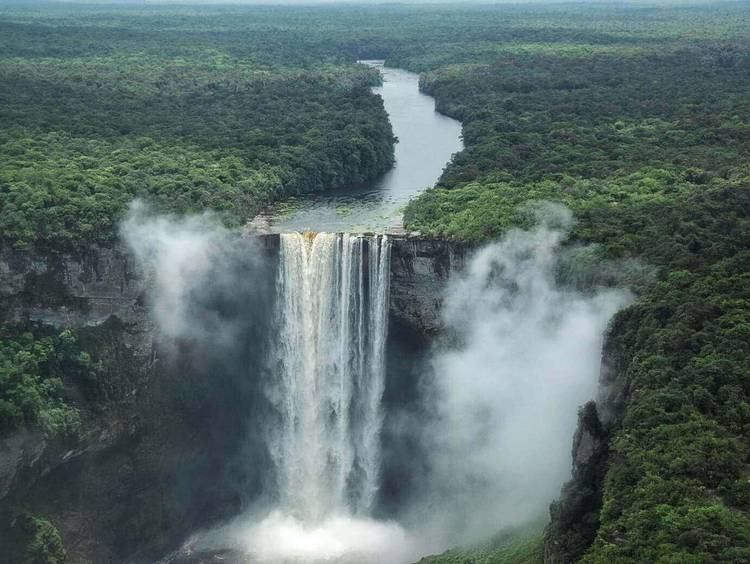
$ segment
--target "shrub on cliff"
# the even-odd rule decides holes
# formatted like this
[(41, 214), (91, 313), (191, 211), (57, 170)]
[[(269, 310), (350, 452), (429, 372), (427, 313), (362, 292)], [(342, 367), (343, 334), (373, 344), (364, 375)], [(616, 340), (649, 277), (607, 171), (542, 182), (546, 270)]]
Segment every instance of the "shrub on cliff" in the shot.
[(25, 547), (23, 550), (21, 564), (64, 564), (66, 560), (66, 553), (58, 530), (48, 520), (25, 514), (18, 518), (21, 522), (17, 525), (22, 531), (22, 535), (26, 537)]
[(48, 436), (61, 435), (74, 435), (80, 427), (80, 419), (78, 411), (66, 402), (65, 382), (83, 384), (90, 382), (96, 370), (89, 355), (78, 348), (75, 335), (69, 330), (51, 334), (46, 331), (3, 327), (0, 331), (0, 433), (6, 433), (25, 425), (39, 425)]

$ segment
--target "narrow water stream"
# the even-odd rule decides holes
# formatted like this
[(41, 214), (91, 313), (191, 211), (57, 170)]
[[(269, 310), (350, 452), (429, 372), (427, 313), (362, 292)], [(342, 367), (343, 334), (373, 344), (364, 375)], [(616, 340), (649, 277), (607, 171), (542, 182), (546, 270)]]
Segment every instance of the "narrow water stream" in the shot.
[(373, 88), (373, 92), (382, 96), (395, 135), (398, 139), (395, 149), (395, 166), (380, 178), (364, 186), (286, 199), (255, 220), (265, 228), (273, 232), (310, 231), (343, 232), (384, 231), (400, 228), (403, 209), (410, 199), (423, 190), (435, 184), (452, 155), (462, 149), (461, 123), (436, 112), (433, 98), (420, 92), (418, 85), (419, 75), (399, 69), (384, 67), (377, 61), (362, 61), (380, 68), (383, 75), (383, 86)]

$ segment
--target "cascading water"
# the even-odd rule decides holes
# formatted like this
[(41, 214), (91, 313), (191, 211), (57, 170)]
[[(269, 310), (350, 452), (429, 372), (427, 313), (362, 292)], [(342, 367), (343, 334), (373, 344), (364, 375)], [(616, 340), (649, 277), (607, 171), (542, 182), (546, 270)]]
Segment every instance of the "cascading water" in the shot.
[(388, 311), (390, 241), (386, 235), (363, 236), (327, 233), (281, 234), (276, 320), (278, 331), (271, 369), (273, 380), (269, 386), (269, 396), (279, 415), (276, 425), (269, 432), (269, 446), (277, 471), (281, 510), (302, 522), (316, 523), (333, 514), (366, 514), (372, 505), (378, 487), (379, 469), (379, 435), (381, 424), (380, 404), (384, 388), (384, 353)]
[(419, 554), (408, 532), (397, 523), (370, 518), (380, 482), (381, 403), (385, 385), (385, 349), (389, 304), (391, 240), (385, 235), (357, 235), (341, 233), (289, 233), (280, 235), (279, 263), (276, 278), (271, 343), (263, 385), (271, 407), (261, 422), (273, 464), (276, 488), (236, 521), (190, 539), (179, 554), (222, 554), (228, 548), (237, 561), (258, 564), (372, 564), (409, 562)]

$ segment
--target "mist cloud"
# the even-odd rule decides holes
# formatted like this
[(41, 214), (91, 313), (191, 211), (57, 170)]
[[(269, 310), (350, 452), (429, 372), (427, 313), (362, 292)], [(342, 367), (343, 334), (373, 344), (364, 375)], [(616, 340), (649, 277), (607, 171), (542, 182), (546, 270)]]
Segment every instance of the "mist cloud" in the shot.
[[(419, 555), (482, 539), (504, 528), (546, 515), (549, 503), (556, 498), (571, 469), (570, 453), (578, 407), (596, 395), (603, 334), (610, 317), (631, 300), (628, 291), (608, 289), (584, 291), (562, 285), (556, 280), (562, 263), (570, 278), (575, 278), (575, 257), (561, 245), (573, 220), (565, 208), (545, 206), (539, 214), (539, 226), (529, 231), (513, 230), (499, 241), (477, 251), (462, 273), (454, 273), (444, 297), (443, 316), (447, 334), (430, 359), (432, 378), (424, 392), (434, 409), (430, 422), (412, 421), (427, 446), (429, 475), (424, 476), (426, 495), (400, 513), (400, 523), (335, 514), (318, 523), (304, 523), (258, 503), (251, 512), (220, 528), (196, 535), (184, 548), (192, 550), (232, 549), (240, 554), (251, 554), (261, 562), (368, 561), (410, 562)], [(260, 344), (252, 357), (242, 356), (249, 343), (263, 343), (269, 330), (275, 270), (265, 267), (253, 245), (223, 228), (212, 215), (186, 217), (156, 216), (136, 202), (122, 226), (121, 235), (153, 280), (150, 303), (162, 336), (173, 339), (191, 339), (210, 352), (218, 349), (229, 382), (252, 366), (261, 365), (264, 352)], [(255, 452), (242, 459), (261, 475)]]
[(208, 282), (212, 275), (217, 278), (222, 275), (219, 263), (223, 262), (227, 232), (211, 214), (207, 214), (178, 217), (174, 216), (154, 215), (143, 202), (136, 200), (131, 205), (129, 212), (120, 229), (121, 236), (154, 281), (151, 300), (155, 320), (162, 334), (168, 338), (189, 337), (205, 330), (191, 315), (194, 310), (196, 295)]
[(587, 294), (557, 286), (555, 279), (556, 265), (565, 251), (560, 247), (572, 218), (565, 208), (546, 207), (539, 227), (531, 231), (512, 230), (500, 241), (478, 251), (462, 274), (451, 282), (445, 300), (442, 316), (455, 345), (435, 353), (433, 360), (437, 423), (429, 429), (430, 456), (433, 469), (427, 506), (430, 514), (439, 516), (430, 528), (445, 543), (475, 541), (506, 526), (519, 524), (545, 514), (549, 503), (556, 498), (564, 481), (570, 477), (571, 447), (578, 407), (595, 396), (598, 376), (603, 333), (611, 316), (631, 299), (626, 291), (606, 289)]
[(129, 212), (120, 227), (120, 236), (133, 253), (149, 280), (148, 301), (160, 336), (167, 339), (187, 339), (210, 348), (237, 349), (239, 332), (253, 326), (261, 334), (267, 323), (267, 307), (272, 281), (271, 270), (266, 256), (257, 240), (240, 237), (238, 233), (225, 228), (216, 215), (209, 212), (195, 215), (182, 216), (154, 214), (144, 202), (136, 200), (131, 205)]

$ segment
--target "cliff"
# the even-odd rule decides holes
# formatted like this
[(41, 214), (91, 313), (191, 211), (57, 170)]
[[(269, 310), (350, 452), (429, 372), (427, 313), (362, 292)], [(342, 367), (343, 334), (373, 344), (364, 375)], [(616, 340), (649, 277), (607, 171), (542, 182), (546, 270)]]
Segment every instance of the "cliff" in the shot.
[(399, 331), (406, 330), (433, 337), (437, 335), (441, 328), (440, 310), (443, 294), (451, 272), (458, 271), (462, 269), (473, 246), (463, 243), (426, 237), (396, 236), (392, 238), (391, 261), (391, 293), (390, 312), (391, 328)]
[(544, 559), (545, 564), (571, 564), (578, 561), (595, 539), (600, 524), (599, 515), (601, 510), (603, 485), (608, 466), (610, 451), (610, 440), (619, 426), (626, 406), (629, 389), (623, 357), (623, 346), (614, 327), (606, 335), (602, 355), (597, 401), (590, 401), (579, 410), (578, 425), (573, 439), (572, 456), (572, 478), (563, 486), (560, 498), (550, 506), (551, 520), (545, 532)]
[(145, 273), (136, 264), (134, 258), (120, 244), (109, 247), (99, 247), (77, 255), (14, 250), (0, 247), (0, 322), (5, 323), (27, 319), (59, 326), (85, 327), (102, 324), (112, 315), (140, 331), (131, 332), (133, 346), (138, 346), (140, 352), (148, 354), (149, 344), (141, 338), (150, 332), (151, 326), (143, 298), (148, 285)]
[(39, 428), (25, 429), (0, 437), (0, 540), (0, 551), (13, 555), (18, 516), (25, 513), (46, 518), (59, 530), (71, 562), (151, 562), (184, 540), (185, 532), (238, 512), (245, 496), (253, 492), (253, 476), (233, 466), (244, 445), (244, 413), (250, 404), (244, 381), (237, 378), (221, 351), (211, 351), (193, 342), (168, 342), (158, 336), (147, 304), (152, 281), (124, 247), (115, 246), (94, 248), (80, 255), (0, 250), (0, 321), (4, 324), (41, 324), (58, 329), (75, 328), (82, 348), (92, 356), (101, 380), (101, 393), (93, 399), (77, 389), (74, 382), (66, 382), (66, 398), (81, 414), (82, 428), (77, 437), (47, 437)]
[[(82, 345), (92, 356), (108, 386), (108, 396), (95, 404), (73, 390), (69, 399), (82, 414), (83, 428), (78, 438), (47, 438), (39, 429), (25, 429), (0, 438), (0, 538), (23, 511), (46, 518), (59, 530), (71, 562), (149, 562), (183, 542), (185, 533), (236, 514), (262, 487), (262, 469), (269, 463), (253, 445), (253, 417), (263, 416), (252, 374), (259, 369), (265, 327), (256, 320), (269, 314), (259, 311), (271, 304), (274, 276), (268, 276), (248, 294), (238, 287), (235, 300), (218, 305), (228, 323), (254, 321), (241, 329), (248, 346), (240, 353), (223, 351), (194, 342), (167, 342), (158, 335), (148, 307), (152, 281), (123, 245), (95, 248), (78, 255), (0, 249), (0, 322), (4, 324), (34, 323), (57, 328), (76, 328)], [(464, 246), (437, 240), (398, 236), (393, 238), (391, 271), (390, 336), (388, 343), (387, 409), (401, 413), (421, 409), (418, 390), (425, 354), (440, 328), (440, 297), (450, 271), (461, 268), (467, 251)], [(414, 467), (399, 467), (400, 454), (409, 448), (409, 439), (385, 430), (390, 455), (383, 506), (396, 502), (405, 482), (419, 482)], [(277, 234), (254, 238), (271, 258), (277, 257), (279, 242)]]
[[(98, 348), (98, 357), (110, 379), (113, 400), (134, 404), (140, 387), (154, 366), (153, 327), (143, 298), (148, 282), (129, 254), (120, 245), (108, 248), (100, 248), (81, 255), (46, 253), (0, 249), (0, 324), (13, 324), (33, 322), (53, 326), (79, 329), (89, 345)], [(104, 418), (89, 417), (84, 420), (84, 432), (79, 443), (61, 448), (55, 442), (51, 445), (39, 430), (24, 430), (0, 439), (0, 500), (8, 494), (25, 469), (40, 465), (39, 473), (47, 473), (61, 462), (69, 462), (92, 448), (100, 448), (112, 444), (129, 425), (118, 417)], [(126, 358), (127, 366), (121, 365)]]

